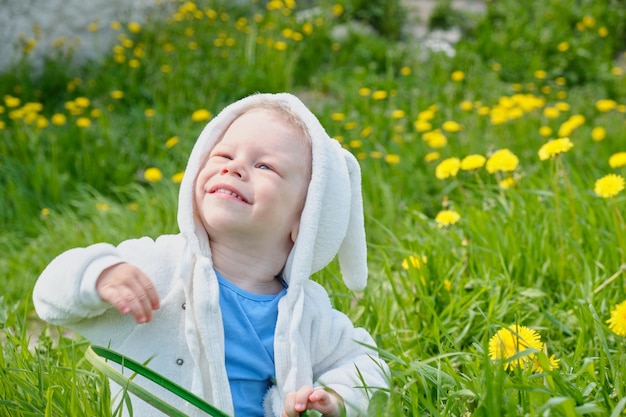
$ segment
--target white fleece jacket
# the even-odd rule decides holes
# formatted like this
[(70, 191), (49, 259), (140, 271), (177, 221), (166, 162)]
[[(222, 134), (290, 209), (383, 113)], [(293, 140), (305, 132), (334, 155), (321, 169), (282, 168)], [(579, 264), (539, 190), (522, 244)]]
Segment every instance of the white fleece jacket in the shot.
[[(285, 394), (306, 384), (330, 387), (344, 398), (349, 416), (365, 415), (372, 390), (388, 387), (387, 367), (377, 356), (371, 336), (363, 329), (355, 328), (346, 315), (332, 308), (327, 292), (309, 278), (338, 255), (343, 278), (349, 288), (359, 290), (364, 288), (367, 280), (366, 252), (360, 183), (360, 170), (355, 158), (327, 135), (315, 116), (294, 95), (284, 94), (255, 94), (229, 105), (205, 126), (192, 151), (180, 189), (178, 218), (180, 234), (127, 240), (116, 246), (104, 243), (69, 250), (55, 258), (42, 273), (34, 288), (33, 298), (37, 314), (46, 321), (74, 329), (95, 344), (107, 346), (141, 362), (150, 359), (150, 367), (200, 396), (230, 415), (234, 412), (224, 361), (224, 337), (219, 301), (219, 287), (213, 268), (207, 235), (193, 209), (193, 188), (195, 179), (207, 155), (234, 119), (251, 107), (270, 101), (288, 107), (302, 119), (312, 139), (312, 177), (301, 219), (299, 233), (284, 270), (289, 291), (280, 302), (274, 342), (276, 383), (267, 394), (264, 406), (266, 416), (280, 416)], [(161, 304), (150, 323), (137, 325), (132, 316), (125, 316), (99, 298), (94, 284), (104, 269), (121, 262), (130, 263), (142, 270), (152, 279), (159, 293)], [(173, 395), (149, 382), (138, 382), (190, 415), (204, 415)], [(161, 416), (157, 410), (135, 397), (133, 404), (134, 416)]]

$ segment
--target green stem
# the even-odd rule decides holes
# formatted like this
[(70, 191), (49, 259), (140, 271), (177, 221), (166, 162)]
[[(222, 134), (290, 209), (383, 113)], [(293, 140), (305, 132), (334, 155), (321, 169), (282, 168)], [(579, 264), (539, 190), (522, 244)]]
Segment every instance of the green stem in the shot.
[(626, 224), (620, 212), (614, 199), (612, 197), (611, 204), (613, 209), (614, 215), (616, 233), (619, 249), (620, 247), (620, 260), (622, 264), (626, 263), (626, 240), (624, 239), (623, 230), (626, 229)]
[(560, 172), (563, 177), (566, 188), (568, 193), (569, 201), (569, 206), (572, 222), (572, 227), (575, 240), (578, 241), (580, 240), (580, 232), (578, 223), (577, 218), (574, 193), (573, 187), (568, 175), (567, 171), (564, 166), (560, 158), (557, 158), (558, 167)]

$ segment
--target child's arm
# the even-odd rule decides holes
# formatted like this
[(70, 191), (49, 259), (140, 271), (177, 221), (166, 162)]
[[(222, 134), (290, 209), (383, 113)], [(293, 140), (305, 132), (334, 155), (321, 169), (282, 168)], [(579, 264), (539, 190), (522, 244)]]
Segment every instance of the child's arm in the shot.
[[(184, 246), (181, 238), (174, 235), (166, 235), (154, 240), (148, 237), (124, 241), (118, 247), (105, 243), (99, 243), (83, 248), (73, 248), (59, 255), (45, 268), (34, 287), (33, 296), (34, 305), (39, 316), (44, 320), (57, 325), (70, 325), (101, 316), (117, 302), (113, 297), (118, 297), (121, 290), (126, 297), (128, 284), (120, 284), (120, 275), (139, 274), (130, 265), (134, 266), (150, 277), (153, 284), (147, 284), (145, 278), (138, 279), (144, 289), (152, 287), (158, 290), (162, 298), (169, 290), (181, 250)], [(148, 295), (151, 305), (154, 301), (154, 295)], [(119, 308), (126, 308), (118, 302)], [(147, 292), (153, 294), (154, 289)], [(128, 265), (121, 269), (122, 264)]]
[(365, 329), (355, 327), (351, 320), (343, 313), (332, 308), (326, 291), (311, 281), (308, 294), (310, 298), (305, 303), (305, 307), (300, 324), (301, 333), (310, 350), (315, 386), (337, 394), (343, 400), (346, 416), (366, 415), (370, 396), (378, 389), (388, 389), (388, 366), (379, 358), (373, 338)]

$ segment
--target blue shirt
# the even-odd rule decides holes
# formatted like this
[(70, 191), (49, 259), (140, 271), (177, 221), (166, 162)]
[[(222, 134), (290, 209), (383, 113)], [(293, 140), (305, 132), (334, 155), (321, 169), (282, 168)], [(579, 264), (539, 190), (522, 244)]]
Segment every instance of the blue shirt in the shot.
[(278, 302), (286, 293), (286, 289), (275, 295), (256, 294), (243, 290), (216, 273), (220, 287), (220, 306), (222, 314), (225, 338), (225, 362), (235, 410), (235, 417), (264, 417), (263, 406), (263, 399), (275, 378), (274, 349), (274, 335), (278, 312)]

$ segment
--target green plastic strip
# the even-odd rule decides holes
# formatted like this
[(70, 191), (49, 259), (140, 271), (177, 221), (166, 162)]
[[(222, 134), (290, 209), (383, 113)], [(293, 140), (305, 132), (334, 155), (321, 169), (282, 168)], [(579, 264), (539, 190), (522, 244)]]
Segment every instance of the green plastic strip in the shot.
[(229, 417), (227, 414), (208, 403), (201, 398), (147, 367), (127, 357), (109, 349), (100, 346), (92, 345), (87, 348), (85, 355), (86, 359), (97, 369), (121, 386), (161, 411), (171, 417), (188, 417), (187, 415), (139, 385), (107, 363), (106, 359), (114, 362), (146, 378), (171, 392), (203, 411), (214, 417)]

